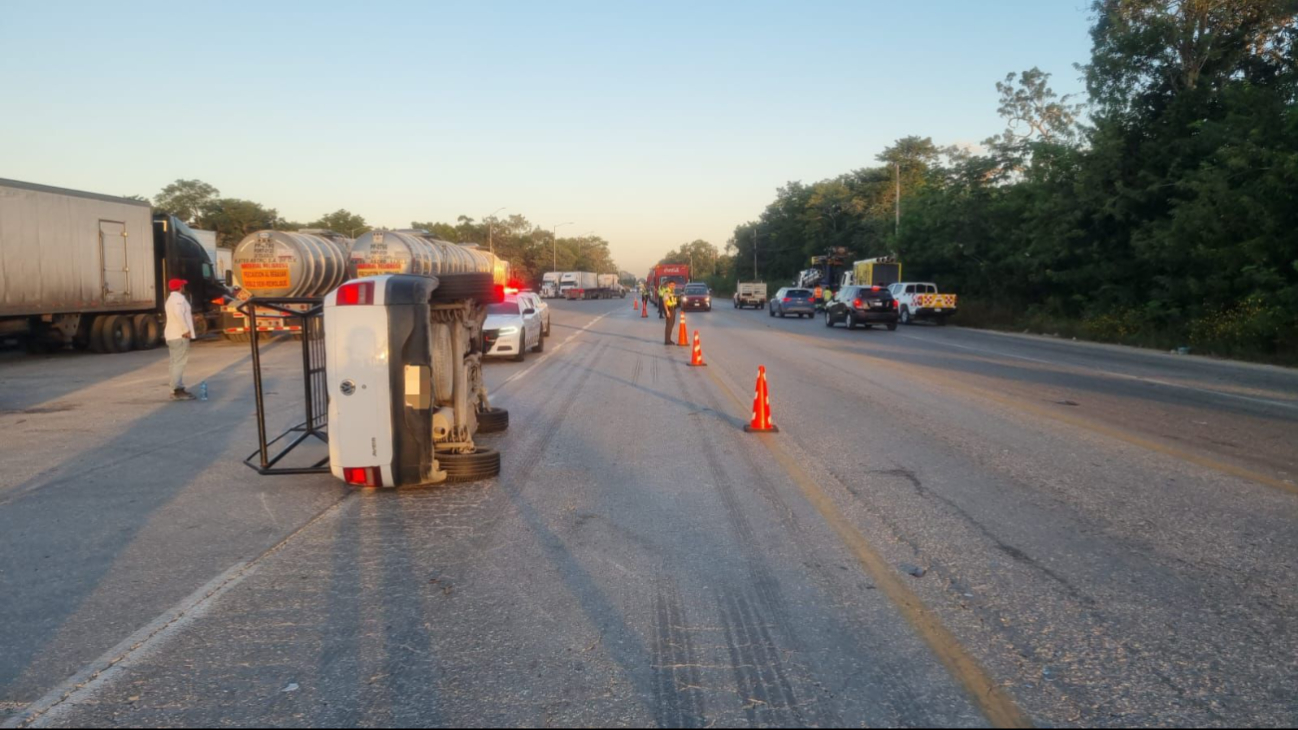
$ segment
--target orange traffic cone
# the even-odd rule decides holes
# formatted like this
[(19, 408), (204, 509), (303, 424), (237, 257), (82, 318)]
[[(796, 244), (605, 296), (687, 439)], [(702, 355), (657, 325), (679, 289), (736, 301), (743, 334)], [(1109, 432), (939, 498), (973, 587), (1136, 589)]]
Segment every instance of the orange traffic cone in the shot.
[(756, 383), (756, 390), (753, 409), (752, 422), (744, 427), (745, 432), (776, 432), (780, 430), (772, 423), (766, 372), (764, 366), (759, 366), (759, 371)]
[(694, 339), (691, 362), (688, 364), (691, 366), (707, 366), (703, 359), (700, 337), (697, 329), (694, 333)]
[(680, 313), (680, 319), (677, 345), (683, 347), (689, 346), (686, 319), (683, 309)]
[(640, 306), (640, 300), (638, 296), (633, 299), (633, 310), (639, 310)]
[(647, 318), (648, 316), (647, 312), (648, 308), (647, 304), (640, 310), (641, 312), (641, 318)]

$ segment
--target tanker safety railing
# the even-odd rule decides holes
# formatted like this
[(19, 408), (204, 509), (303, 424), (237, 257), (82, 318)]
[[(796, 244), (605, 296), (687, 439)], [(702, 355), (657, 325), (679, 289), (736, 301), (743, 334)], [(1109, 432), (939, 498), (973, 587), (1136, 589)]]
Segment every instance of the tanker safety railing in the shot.
[[(323, 297), (258, 298), (254, 296), (238, 307), (249, 319), (251, 354), (255, 393), (258, 434), (258, 449), (244, 459), (244, 463), (262, 475), (329, 473), (329, 456), (307, 466), (278, 466), (281, 461), (310, 438), (327, 444), (328, 398), (327, 394), (323, 310)], [(302, 379), (304, 390), (304, 420), (268, 441), (265, 396), (262, 371), (260, 338), (257, 334), (257, 311), (258, 307), (275, 311), (301, 321)], [(273, 456), (271, 450), (282, 441), (288, 442)], [(295, 305), (306, 305), (306, 309), (295, 309)]]

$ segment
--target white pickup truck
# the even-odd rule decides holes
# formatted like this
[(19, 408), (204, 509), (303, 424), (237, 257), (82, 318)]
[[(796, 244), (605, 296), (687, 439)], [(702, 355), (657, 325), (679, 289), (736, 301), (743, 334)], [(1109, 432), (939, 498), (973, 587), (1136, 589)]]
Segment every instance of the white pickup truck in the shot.
[(955, 314), (957, 310), (957, 295), (939, 293), (937, 285), (930, 282), (898, 282), (889, 285), (889, 290), (897, 301), (900, 324), (911, 324), (918, 320), (925, 319), (931, 320), (940, 326), (946, 324), (946, 319)]
[(743, 308), (747, 307), (764, 308), (767, 300), (767, 285), (763, 282), (740, 282), (737, 287), (733, 300), (735, 308)]

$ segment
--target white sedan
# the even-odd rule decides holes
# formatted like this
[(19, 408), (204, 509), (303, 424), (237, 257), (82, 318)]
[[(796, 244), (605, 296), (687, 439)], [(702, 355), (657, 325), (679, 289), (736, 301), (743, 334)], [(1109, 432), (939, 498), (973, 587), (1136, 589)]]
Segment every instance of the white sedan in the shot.
[(488, 357), (510, 357), (516, 361), (524, 361), (527, 349), (540, 353), (543, 349), (542, 326), (539, 314), (529, 301), (515, 295), (507, 297), (502, 303), (488, 305), (488, 315), (483, 326), (485, 352)]
[(542, 337), (549, 337), (551, 329), (550, 309), (548, 304), (538, 295), (534, 292), (528, 291), (524, 291), (518, 295), (520, 299), (529, 301), (532, 307), (536, 309), (542, 325)]

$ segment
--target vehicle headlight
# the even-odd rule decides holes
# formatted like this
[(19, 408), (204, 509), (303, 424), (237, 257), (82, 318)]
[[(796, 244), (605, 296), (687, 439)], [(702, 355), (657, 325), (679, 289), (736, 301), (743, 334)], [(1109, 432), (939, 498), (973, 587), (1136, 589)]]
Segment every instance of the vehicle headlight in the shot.
[(498, 334), (503, 335), (510, 335), (515, 334), (519, 332), (519, 327), (502, 327), (498, 332)]

